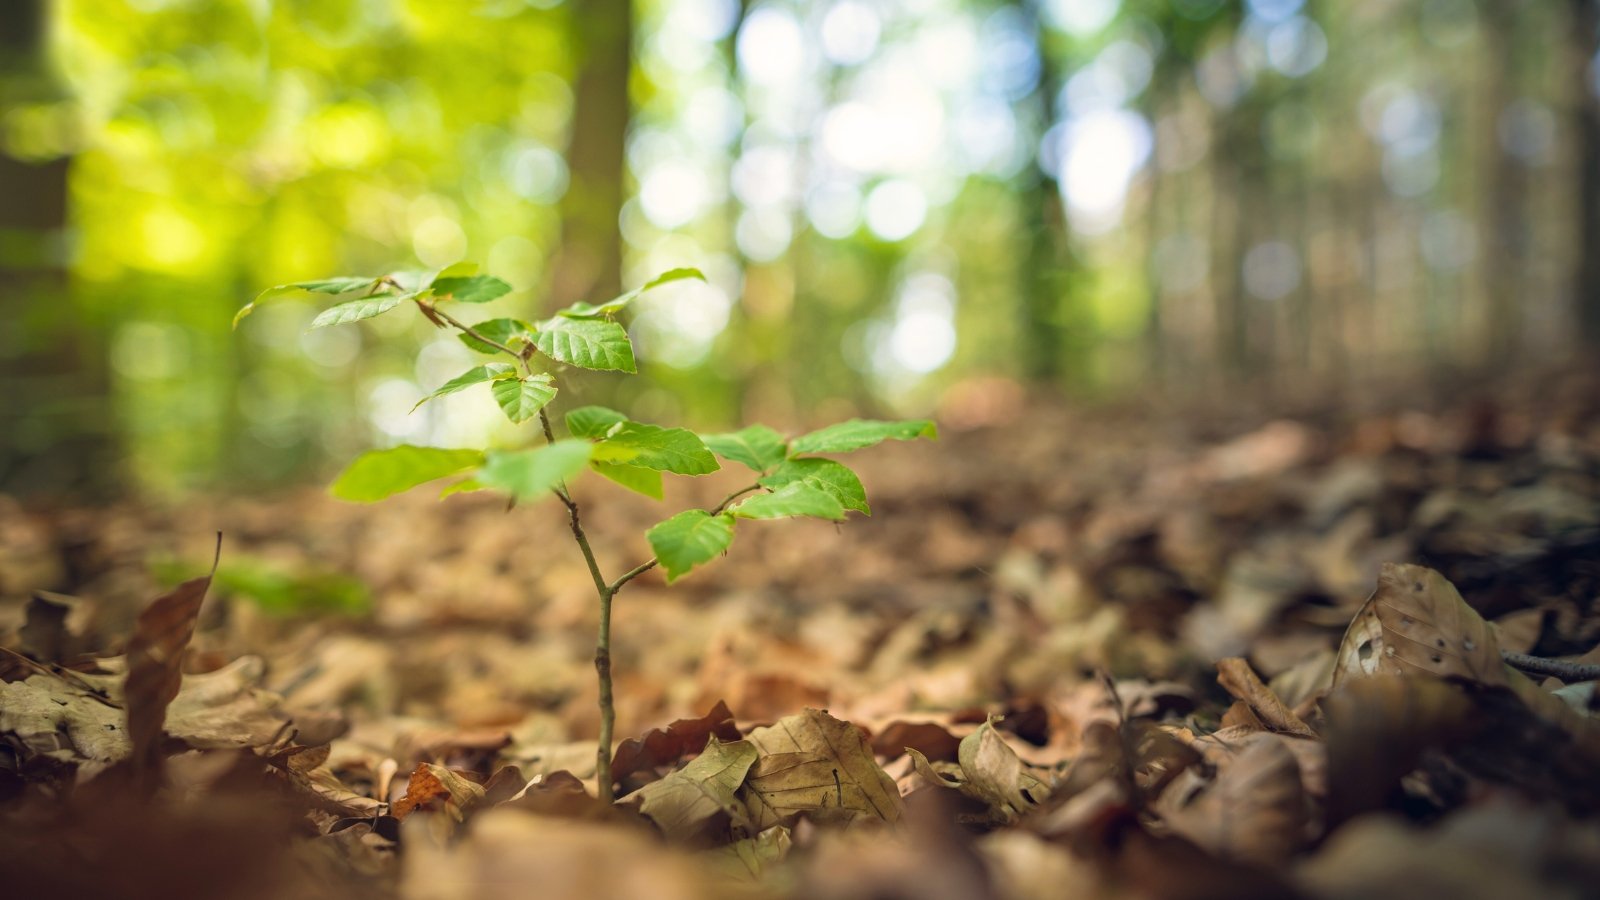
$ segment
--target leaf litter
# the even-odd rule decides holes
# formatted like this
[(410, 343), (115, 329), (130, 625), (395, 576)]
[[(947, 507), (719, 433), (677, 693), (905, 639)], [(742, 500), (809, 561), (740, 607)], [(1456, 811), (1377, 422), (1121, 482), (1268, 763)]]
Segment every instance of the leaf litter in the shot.
[[(876, 513), (845, 538), (821, 522), (754, 534), (761, 547), (668, 589), (656, 575), (640, 578), (618, 608), (619, 743), (610, 772), (621, 797), (612, 807), (595, 800), (592, 617), (581, 561), (527, 547), (559, 547), (559, 520), (472, 497), (399, 499), (400, 511), (347, 507), (312, 495), (161, 507), (27, 509), (0, 497), (0, 871), (19, 894), (230, 897), (1110, 897), (1583, 896), (1600, 873), (1594, 682), (1530, 676), (1504, 662), (1503, 650), (1590, 664), (1600, 655), (1600, 393), (1591, 381), (1519, 389), (1456, 406), (1255, 422), (1037, 407), (1025, 418), (975, 385), (940, 414), (951, 436), (938, 455), (888, 450), (864, 470)], [(638, 553), (651, 501), (615, 492), (592, 504), (592, 536), (617, 554)], [(331, 573), (363, 583), (373, 603), (344, 616), (297, 593)], [(274, 577), (212, 581), (200, 567), (199, 525), (226, 532), (223, 561)]]

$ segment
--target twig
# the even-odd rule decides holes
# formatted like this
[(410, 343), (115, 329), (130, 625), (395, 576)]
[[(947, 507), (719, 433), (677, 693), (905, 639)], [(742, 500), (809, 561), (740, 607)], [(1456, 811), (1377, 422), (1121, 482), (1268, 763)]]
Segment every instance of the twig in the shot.
[(1502, 651), (1502, 659), (1514, 668), (1530, 673), (1558, 678), (1565, 682), (1571, 683), (1600, 680), (1600, 665), (1583, 664), (1510, 652)]

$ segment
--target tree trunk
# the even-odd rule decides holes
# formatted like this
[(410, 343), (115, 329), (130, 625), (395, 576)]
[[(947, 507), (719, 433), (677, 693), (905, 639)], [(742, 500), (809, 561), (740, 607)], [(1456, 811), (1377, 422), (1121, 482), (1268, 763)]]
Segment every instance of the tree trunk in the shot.
[(1484, 17), (1484, 116), (1479, 140), (1483, 159), (1482, 175), (1487, 194), (1484, 212), (1488, 242), (1483, 255), (1483, 281), (1488, 294), (1488, 362), (1498, 368), (1511, 362), (1517, 356), (1522, 337), (1521, 298), (1517, 277), (1526, 231), (1521, 200), (1525, 187), (1519, 165), (1501, 145), (1499, 126), (1501, 118), (1515, 96), (1514, 37), (1517, 16), (1515, 0), (1487, 0), (1482, 5)]
[(579, 300), (607, 299), (621, 292), (622, 244), (619, 221), (624, 198), (626, 136), (630, 117), (629, 83), (633, 29), (631, 0), (593, 0), (571, 5), (572, 31), (581, 57), (575, 85), (572, 132), (568, 148), (569, 187), (560, 204), (562, 235), (550, 278), (547, 305), (552, 310)]
[(1577, 142), (1576, 265), (1572, 284), (1574, 317), (1584, 344), (1590, 348), (1600, 348), (1600, 101), (1593, 91), (1591, 66), (1600, 47), (1600, 0), (1571, 0), (1572, 20), (1569, 39), (1572, 131)]
[[(0, 436), (0, 493), (97, 492), (112, 483), (107, 375), (98, 331), (84, 326), (67, 290), (66, 253), (68, 158), (20, 159), (0, 153), (0, 232), (12, 249), (0, 261)], [(60, 100), (60, 90), (50, 76), (43, 58), (47, 0), (8, 0), (0, 5), (0, 105), (52, 103)]]

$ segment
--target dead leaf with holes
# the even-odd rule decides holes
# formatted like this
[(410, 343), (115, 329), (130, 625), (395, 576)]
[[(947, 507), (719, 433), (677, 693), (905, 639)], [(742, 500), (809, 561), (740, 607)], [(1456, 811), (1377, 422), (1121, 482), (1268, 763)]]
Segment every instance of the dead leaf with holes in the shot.
[(1506, 671), (1495, 638), (1487, 623), (1461, 597), (1452, 584), (1439, 573), (1422, 566), (1387, 563), (1382, 567), (1374, 594), (1358, 612), (1341, 643), (1335, 681), (1336, 688), (1346, 677), (1376, 674), (1424, 674), (1465, 677), (1488, 685), (1506, 684)]
[(757, 746), (747, 740), (724, 743), (712, 736), (699, 756), (685, 766), (625, 797), (618, 803), (632, 806), (649, 819), (671, 840), (688, 844), (713, 843), (726, 839), (729, 833), (753, 834), (762, 829), (751, 826), (744, 804), (736, 794), (759, 757)]
[(961, 740), (958, 751), (958, 762), (954, 764), (931, 762), (922, 754), (914, 749), (907, 750), (918, 773), (932, 784), (954, 789), (979, 802), (986, 808), (988, 821), (994, 824), (1010, 824), (1035, 808), (1050, 795), (1050, 786), (1026, 768), (1015, 752), (1001, 737), (991, 721), (987, 721), (975, 731)]
[(854, 726), (813, 708), (785, 718), (773, 725), (753, 731), (747, 739), (760, 753), (741, 792), (752, 827), (758, 831), (780, 824), (788, 826), (803, 815), (816, 823), (851, 824), (861, 821), (897, 822), (901, 814), (901, 801), (894, 781), (878, 766), (862, 733)]

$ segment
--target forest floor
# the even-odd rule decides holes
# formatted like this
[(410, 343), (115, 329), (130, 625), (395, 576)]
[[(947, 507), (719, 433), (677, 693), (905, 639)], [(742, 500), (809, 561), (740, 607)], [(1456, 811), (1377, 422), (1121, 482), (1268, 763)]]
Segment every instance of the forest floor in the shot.
[[(35, 508), (0, 498), (0, 804), (0, 884), (14, 897), (741, 897), (862, 898), (1590, 896), (1600, 877), (1600, 744), (1592, 669), (1526, 676), (1502, 662), (1502, 652), (1600, 663), (1600, 382), (1575, 375), (1436, 405), (1279, 418), (1071, 410), (1024, 402), (1001, 386), (971, 392), (942, 417), (942, 440), (880, 447), (859, 459), (874, 515), (844, 523), (746, 523), (728, 557), (669, 587), (652, 571), (620, 593), (615, 614), (618, 803), (595, 800), (595, 598), (556, 503), (513, 509), (475, 494), (435, 501), (427, 490), (365, 508), (313, 493), (155, 507)], [(576, 492), (602, 564), (613, 575), (646, 558), (642, 529), (665, 516), (662, 506), (590, 478)], [(724, 472), (691, 482), (667, 505), (713, 502), (738, 484)], [(208, 570), (219, 530), (222, 562), (208, 593), (173, 585)]]

